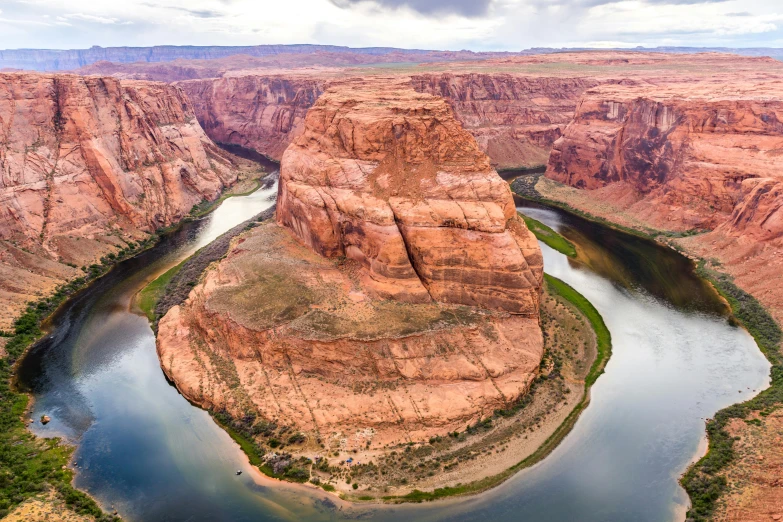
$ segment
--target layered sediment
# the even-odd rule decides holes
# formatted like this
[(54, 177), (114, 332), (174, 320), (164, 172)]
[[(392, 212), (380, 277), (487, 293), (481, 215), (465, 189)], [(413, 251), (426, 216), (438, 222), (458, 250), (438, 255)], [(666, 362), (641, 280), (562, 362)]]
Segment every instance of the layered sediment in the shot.
[(182, 219), (196, 203), (217, 197), (223, 188), (236, 180), (236, 172), (229, 156), (216, 147), (199, 126), (187, 98), (180, 89), (169, 85), (70, 75), (0, 74), (0, 298), (3, 304), (2, 325), (8, 325), (26, 303), (50, 292), (57, 284), (85, 273), (78, 267), (91, 264), (104, 255), (126, 247), (128, 243)]
[(579, 103), (573, 122), (569, 124), (562, 139), (555, 142), (546, 176), (569, 185), (590, 190), (616, 185), (614, 198), (623, 198), (631, 202), (632, 212), (641, 216), (658, 228), (679, 230), (692, 229), (714, 229), (731, 218), (731, 227), (742, 233), (748, 229), (762, 227), (767, 217), (746, 215), (748, 205), (741, 202), (747, 198), (760, 204), (760, 213), (769, 210), (760, 199), (760, 192), (767, 194), (780, 177), (783, 126), (777, 118), (783, 105), (779, 100), (780, 90), (774, 83), (766, 82), (724, 93), (721, 84), (690, 82), (667, 85), (604, 85), (587, 91)]
[(457, 74), (446, 73), (436, 74), (412, 75), (411, 82), (417, 91), (444, 97), (449, 103), (459, 121), (476, 139), (480, 147), (491, 159), (494, 166), (499, 169), (528, 168), (546, 165), (553, 143), (562, 135), (562, 131), (572, 118), (579, 98), (583, 92), (599, 83), (595, 78), (528, 77), (510, 74), (473, 73)]
[(158, 349), (164, 370), (188, 398), (204, 406), (230, 412), (236, 419), (248, 413), (291, 426), (332, 449), (383, 448), (397, 443), (420, 442), (463, 426), (521, 397), (535, 376), (544, 349), (538, 318), (542, 279), (542, 257), (534, 237), (518, 219), (508, 186), (497, 175), (469, 133), (462, 129), (444, 99), (415, 92), (406, 82), (349, 81), (329, 88), (308, 112), (302, 133), (283, 154), (276, 223), (266, 223), (236, 238), (225, 259), (205, 272), (185, 303), (170, 310), (159, 322)]
[(324, 90), (327, 81), (320, 78), (249, 75), (212, 79), (186, 81), (178, 84), (187, 94), (193, 105), (197, 119), (207, 134), (216, 142), (237, 145), (254, 150), (278, 162), (290, 142), (302, 130), (305, 114)]
[(778, 81), (761, 79), (738, 86), (727, 93), (724, 80), (717, 78), (711, 81), (674, 83), (669, 85), (630, 85), (600, 86), (586, 92), (578, 107), (574, 120), (554, 147), (547, 171), (547, 177), (574, 187), (589, 189), (591, 212), (614, 215), (614, 219), (677, 233), (704, 232), (678, 241), (700, 257), (718, 259), (740, 285), (767, 305), (779, 320), (783, 319), (783, 293), (765, 283), (783, 268), (780, 251), (783, 245), (783, 123), (782, 91)]

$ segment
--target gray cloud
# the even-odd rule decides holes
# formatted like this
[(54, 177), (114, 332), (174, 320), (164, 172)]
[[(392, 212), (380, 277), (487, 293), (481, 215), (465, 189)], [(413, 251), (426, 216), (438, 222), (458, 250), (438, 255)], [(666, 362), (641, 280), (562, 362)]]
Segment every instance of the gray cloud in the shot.
[(487, 14), (490, 6), (493, 0), (329, 0), (335, 5), (342, 8), (347, 8), (364, 3), (374, 4), (378, 6), (389, 8), (400, 8), (407, 7), (424, 15), (430, 16), (444, 14), (457, 14), (468, 17), (479, 17)]
[[(534, 0), (532, 3), (540, 7), (544, 7), (556, 4), (562, 6), (589, 8), (618, 2), (621, 0)], [(713, 4), (724, 3), (731, 0), (644, 0), (645, 4), (656, 5), (684, 5)]]
[(201, 9), (192, 9), (175, 6), (168, 6), (145, 2), (140, 5), (155, 8), (162, 8), (182, 12), (198, 18), (203, 18), (207, 19), (212, 18), (219, 18), (223, 16), (221, 12), (213, 10)]

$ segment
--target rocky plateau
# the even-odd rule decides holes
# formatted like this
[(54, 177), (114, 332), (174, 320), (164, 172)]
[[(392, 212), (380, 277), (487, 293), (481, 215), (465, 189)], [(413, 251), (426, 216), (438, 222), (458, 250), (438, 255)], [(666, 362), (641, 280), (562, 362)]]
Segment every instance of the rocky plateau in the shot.
[(420, 442), (463, 426), (524, 394), (535, 375), (544, 350), (538, 315), (542, 283), (542, 256), (535, 239), (517, 215), (509, 189), (442, 98), (416, 92), (406, 81), (349, 81), (329, 87), (306, 114), (303, 131), (283, 153), (276, 221), (263, 224), (236, 238), (225, 259), (206, 271), (183, 305), (172, 308), (159, 322), (158, 349), (164, 370), (186, 396), (202, 406), (227, 410), (237, 417), (249, 411), (280, 422), (296, 422), (296, 428), (333, 449), (380, 448), (393, 444)]

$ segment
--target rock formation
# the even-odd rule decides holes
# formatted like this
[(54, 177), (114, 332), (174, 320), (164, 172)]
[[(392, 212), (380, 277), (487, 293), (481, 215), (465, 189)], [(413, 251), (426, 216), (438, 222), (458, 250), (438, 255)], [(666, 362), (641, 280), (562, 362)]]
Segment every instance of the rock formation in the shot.
[(20, 306), (65, 280), (84, 273), (77, 266), (93, 263), (101, 256), (145, 235), (184, 217), (196, 202), (217, 197), (221, 190), (237, 178), (230, 159), (208, 139), (196, 121), (191, 106), (180, 89), (168, 85), (139, 82), (121, 82), (113, 78), (81, 77), (69, 75), (0, 74), (0, 241), (0, 293), (5, 311), (3, 325), (19, 312)]
[(368, 283), (380, 296), (412, 302), (438, 301), (497, 309), (536, 317), (543, 262), (535, 239), (518, 218), (508, 185), (496, 174), (470, 134), (461, 127), (442, 98), (416, 92), (393, 81), (362, 82), (358, 79), (328, 90), (308, 112), (304, 131), (283, 154), (277, 212), (277, 221), (294, 231), (305, 244), (326, 257), (346, 256), (361, 263), (367, 269)]
[[(678, 230), (713, 229), (731, 218), (731, 226), (741, 233), (751, 226), (760, 234), (762, 228), (778, 226), (763, 214), (776, 208), (773, 186), (781, 180), (783, 141), (783, 105), (780, 101), (780, 88), (772, 82), (737, 87), (725, 92), (720, 82), (691, 81), (660, 85), (645, 84), (604, 85), (588, 90), (580, 101), (574, 119), (554, 146), (547, 171), (548, 177), (579, 188), (596, 189), (613, 185), (610, 198), (629, 202), (631, 212), (658, 228)], [(741, 201), (752, 201), (751, 207)]]
[(552, 145), (562, 134), (562, 129), (571, 121), (578, 99), (585, 90), (598, 84), (597, 80), (590, 78), (530, 77), (508, 74), (476, 73), (455, 74), (445, 73), (414, 75), (410, 81), (416, 90), (444, 97), (450, 104), (457, 118), (476, 139), (480, 147), (491, 159), (496, 168), (526, 168), (546, 165)]
[(283, 152), (301, 127), (306, 113), (323, 91), (325, 80), (294, 76), (290, 77), (247, 75), (214, 79), (185, 81), (178, 84), (187, 94), (193, 105), (197, 119), (208, 135), (216, 142), (238, 145), (252, 149), (277, 161), (281, 159)]
[(224, 260), (207, 270), (184, 304), (172, 308), (159, 322), (158, 350), (164, 370), (186, 397), (203, 406), (226, 410), (238, 418), (249, 413), (302, 430), (329, 448), (378, 448), (387, 444), (420, 441), (464, 426), (525, 393), (538, 368), (543, 344), (537, 315), (542, 281), (542, 257), (534, 238), (517, 216), (508, 186), (499, 178), (469, 133), (460, 127), (444, 99), (413, 91), (405, 81), (350, 81), (328, 89), (307, 114), (303, 132), (283, 155), (276, 222), (267, 222), (236, 238)]

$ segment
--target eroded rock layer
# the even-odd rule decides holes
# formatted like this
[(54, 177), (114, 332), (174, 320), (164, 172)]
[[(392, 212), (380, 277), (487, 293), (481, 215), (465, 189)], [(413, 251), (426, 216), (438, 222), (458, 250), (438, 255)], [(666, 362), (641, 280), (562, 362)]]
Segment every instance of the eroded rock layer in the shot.
[(578, 99), (585, 90), (598, 84), (598, 80), (589, 78), (527, 77), (517, 75), (481, 73), (457, 74), (446, 73), (414, 75), (410, 80), (417, 91), (444, 97), (452, 107), (457, 118), (476, 139), (481, 148), (498, 168), (534, 167), (546, 165), (552, 145), (562, 134), (562, 129), (571, 121)]
[(632, 212), (658, 228), (679, 230), (696, 229), (713, 229), (724, 223), (738, 233), (773, 236), (782, 234), (778, 195), (783, 163), (783, 105), (780, 86), (774, 82), (762, 82), (725, 92), (721, 83), (691, 81), (666, 85), (604, 85), (587, 91), (579, 103), (574, 119), (554, 146), (547, 172), (548, 177), (579, 188), (594, 189), (617, 185), (597, 194), (608, 193), (610, 199), (626, 201)]
[(192, 101), (198, 120), (208, 135), (217, 142), (238, 145), (252, 149), (279, 162), (284, 151), (295, 135), (300, 131), (306, 113), (323, 91), (327, 81), (320, 79), (300, 77), (246, 75), (212, 79), (186, 81), (179, 84)]
[(196, 202), (217, 197), (223, 187), (237, 179), (230, 160), (203, 133), (183, 92), (174, 86), (141, 82), (121, 82), (113, 78), (83, 77), (68, 75), (0, 74), (0, 275), (0, 296), (5, 310), (2, 320), (6, 325), (24, 303), (48, 291), (65, 280), (84, 273), (76, 267), (92, 263), (106, 253), (125, 246), (126, 242), (183, 218)]
[(186, 397), (204, 407), (231, 412), (238, 419), (250, 414), (303, 431), (331, 448), (353, 449), (419, 441), (460, 428), (522, 395), (535, 375), (544, 349), (537, 319), (432, 303), (411, 304), (379, 299), (364, 284), (360, 267), (354, 262), (322, 257), (301, 244), (290, 232), (274, 223), (266, 223), (237, 238), (225, 259), (207, 271), (184, 304), (171, 309), (158, 324), (158, 351), (164, 371)]
[(276, 220), (293, 231), (305, 244), (326, 257), (345, 256), (361, 263), (365, 268), (369, 285), (382, 297), (412, 302), (437, 301), (496, 309), (537, 317), (542, 273), (542, 257), (535, 239), (518, 217), (509, 187), (490, 166), (488, 157), (480, 151), (473, 137), (461, 127), (443, 98), (418, 93), (401, 82), (355, 80), (329, 88), (308, 112), (303, 133), (292, 143), (283, 156)]

